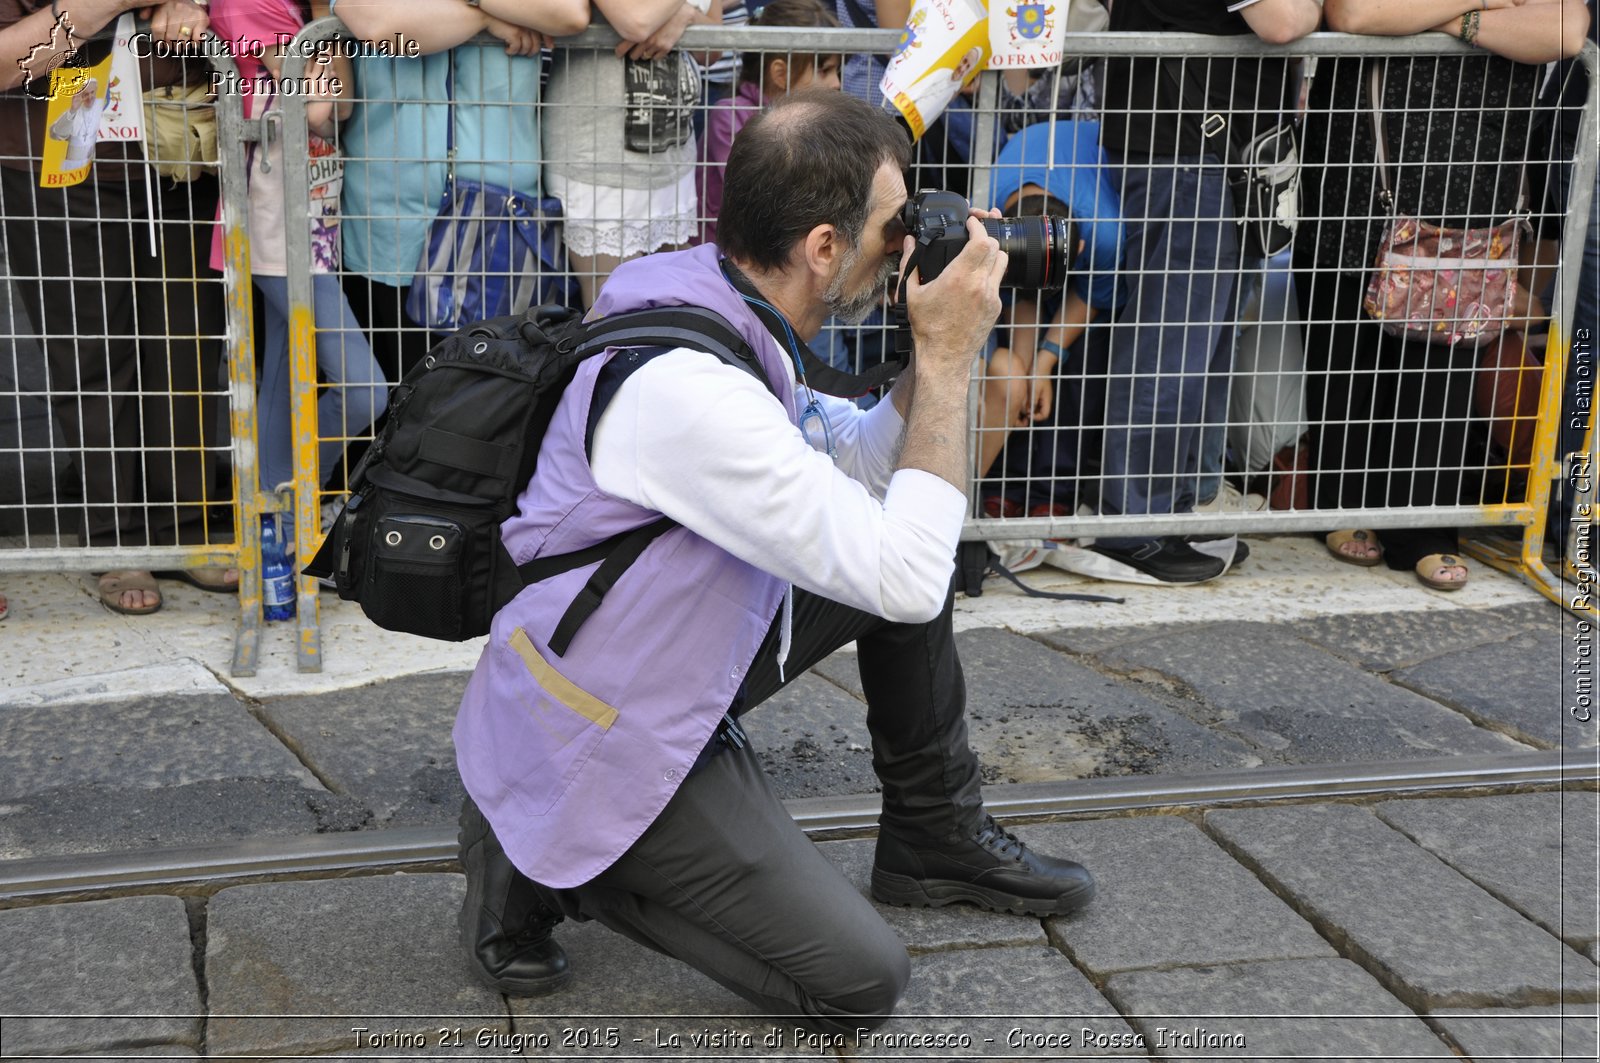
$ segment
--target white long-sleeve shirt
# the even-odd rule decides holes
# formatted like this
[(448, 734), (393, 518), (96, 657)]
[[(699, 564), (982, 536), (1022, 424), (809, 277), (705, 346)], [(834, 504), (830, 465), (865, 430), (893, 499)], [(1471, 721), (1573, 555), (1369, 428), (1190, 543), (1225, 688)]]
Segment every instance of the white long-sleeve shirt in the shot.
[[(838, 465), (828, 458), (816, 428), (811, 442), (790, 422), (779, 400), (751, 375), (699, 350), (678, 349), (652, 359), (625, 380), (596, 424), (590, 463), (597, 485), (609, 494), (660, 512), (745, 561), (799, 587), (896, 622), (926, 622), (943, 607), (966, 507), (964, 493), (937, 476), (915, 469), (894, 469), (905, 424), (891, 401), (863, 411), (848, 401), (817, 395), (830, 421)], [(803, 407), (808, 395), (800, 388), (796, 399)]]

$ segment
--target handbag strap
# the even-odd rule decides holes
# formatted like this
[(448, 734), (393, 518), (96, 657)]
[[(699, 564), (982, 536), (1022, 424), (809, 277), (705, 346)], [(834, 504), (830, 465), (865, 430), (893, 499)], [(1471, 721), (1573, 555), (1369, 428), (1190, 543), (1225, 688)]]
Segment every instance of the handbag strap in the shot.
[[(1245, 143), (1237, 138), (1233, 123), (1227, 114), (1203, 106), (1200, 130), (1203, 144), (1219, 134), (1225, 134), (1224, 149), (1219, 155), (1224, 165), (1233, 166), (1237, 156), (1242, 154)], [(1170, 60), (1158, 60), (1158, 67), (1173, 83), (1177, 90), (1180, 114), (1184, 108), (1185, 86), (1189, 86), (1199, 102), (1209, 106), (1209, 98), (1187, 59), (1179, 59), (1184, 75), (1181, 80), (1171, 71)], [(1311, 81), (1316, 66), (1303, 61), (1301, 68), (1301, 83), (1296, 86), (1295, 97), (1297, 101), (1305, 83)], [(1292, 118), (1285, 119), (1280, 113), (1278, 129), (1292, 124)]]
[(1381, 186), (1379, 194), (1380, 200), (1392, 214), (1396, 212), (1396, 204), (1388, 173), (1389, 165), (1385, 132), (1381, 106), (1387, 63), (1368, 60), (1369, 65), (1367, 81), (1368, 109), (1374, 137), (1377, 168)]
[(447, 50), (447, 76), (446, 85), (447, 107), (447, 187), (453, 187), (455, 183), (456, 169), (454, 76), (455, 72), (454, 49)]
[[(1202, 139), (1202, 147), (1218, 134), (1225, 134), (1223, 151), (1218, 154), (1225, 165), (1230, 165), (1232, 157), (1238, 149), (1228, 117), (1220, 111), (1211, 111), (1208, 106), (1201, 106), (1203, 115), (1199, 129)], [(1176, 89), (1180, 123), (1184, 106), (1185, 87), (1189, 86), (1200, 104), (1209, 105), (1209, 98), (1186, 58), (1178, 61), (1183, 73), (1182, 79), (1173, 73), (1170, 60), (1158, 60), (1158, 68), (1171, 79)]]

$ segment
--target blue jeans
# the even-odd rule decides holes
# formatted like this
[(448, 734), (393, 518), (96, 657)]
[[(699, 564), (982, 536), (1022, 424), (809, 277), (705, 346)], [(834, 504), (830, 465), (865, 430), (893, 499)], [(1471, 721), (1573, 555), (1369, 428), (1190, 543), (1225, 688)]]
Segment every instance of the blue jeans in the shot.
[[(348, 438), (364, 431), (387, 406), (387, 383), (334, 274), (314, 274), (313, 282), (317, 364), (324, 387), (318, 401), (319, 469), (328, 470), (338, 459)], [(258, 404), (260, 486), (268, 491), (293, 477), (288, 328), (289, 311), (286, 277), (255, 275), (254, 281), (265, 306), (265, 336)]]
[[(1163, 514), (1185, 511), (1195, 505), (1205, 443), (1202, 424), (1224, 420), (1233, 346), (1220, 340), (1234, 329), (1231, 321), (1239, 261), (1237, 229), (1223, 169), (1212, 156), (1127, 160), (1111, 171), (1120, 188), (1127, 244), (1124, 258), (1130, 297), (1112, 334), (1105, 428), (1105, 480), (1101, 496), (1102, 513)], [(1140, 540), (1107, 539), (1109, 545), (1130, 545)]]

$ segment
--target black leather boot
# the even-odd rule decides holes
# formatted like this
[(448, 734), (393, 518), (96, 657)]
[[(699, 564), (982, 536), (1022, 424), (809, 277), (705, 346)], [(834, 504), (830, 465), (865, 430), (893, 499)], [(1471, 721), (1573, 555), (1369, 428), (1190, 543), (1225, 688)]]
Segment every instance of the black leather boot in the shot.
[(938, 907), (957, 902), (968, 902), (986, 910), (1038, 916), (1070, 913), (1088, 903), (1095, 895), (1095, 883), (1089, 872), (1077, 862), (1037, 854), (986, 814), (978, 829), (967, 838), (948, 845), (913, 845), (884, 830), (879, 830), (870, 895), (880, 902), (902, 906)]
[(550, 992), (566, 982), (571, 974), (565, 952), (550, 934), (563, 916), (546, 898), (543, 889), (518, 871), (505, 854), (488, 823), (470, 797), (463, 804), (458, 839), (467, 893), (459, 919), (461, 941), (473, 973), (489, 988), (511, 996), (530, 996)]

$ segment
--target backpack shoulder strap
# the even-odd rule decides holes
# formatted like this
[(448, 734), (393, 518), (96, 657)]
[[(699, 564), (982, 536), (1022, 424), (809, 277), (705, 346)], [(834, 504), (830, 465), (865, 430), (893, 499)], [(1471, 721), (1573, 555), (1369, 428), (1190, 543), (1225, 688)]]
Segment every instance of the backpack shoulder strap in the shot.
[[(622, 363), (615, 359), (603, 369), (592, 400), (586, 429), (585, 448), (588, 452), (599, 416), (630, 374), (655, 357), (678, 348), (700, 349), (752, 374), (776, 394), (753, 349), (724, 318), (710, 310), (684, 306), (635, 311), (608, 317), (589, 324), (576, 349), (581, 360), (613, 347), (643, 347), (642, 357)], [(524, 585), (601, 561), (562, 616), (550, 640), (550, 649), (563, 657), (579, 627), (599, 606), (608, 590), (655, 539), (679, 525), (665, 515), (649, 524), (618, 534), (583, 550), (532, 559), (516, 569)]]
[(727, 320), (713, 311), (694, 306), (676, 306), (633, 311), (609, 316), (589, 324), (578, 346), (580, 357), (589, 357), (611, 347), (686, 347), (711, 353), (726, 362), (753, 374), (771, 391), (777, 391), (762, 369), (756, 353)]

